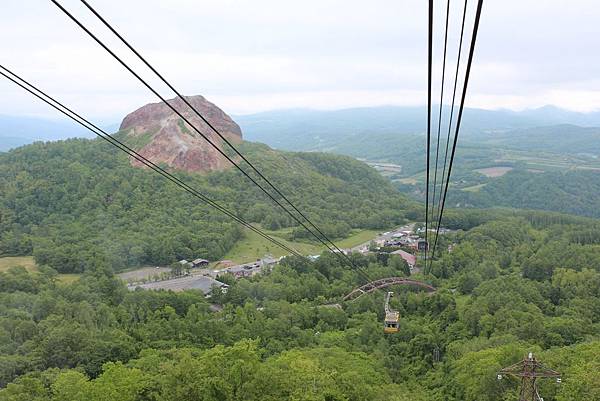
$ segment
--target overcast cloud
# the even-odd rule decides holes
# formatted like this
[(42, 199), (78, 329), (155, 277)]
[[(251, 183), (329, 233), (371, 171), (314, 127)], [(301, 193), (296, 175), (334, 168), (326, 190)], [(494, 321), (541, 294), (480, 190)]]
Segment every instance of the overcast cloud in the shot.
[[(366, 1), (344, 0), (254, 0), (242, 1), (214, 0), (89, 0), (92, 4), (162, 72), (185, 94), (202, 94), (230, 113), (236, 114), (293, 107), (328, 109), (360, 106), (424, 104), (426, 97), (426, 35), (427, 1), (376, 0)], [(580, 111), (600, 109), (600, 83), (598, 41), (600, 37), (600, 8), (595, 1), (525, 0), (485, 0), (467, 104), (472, 107), (521, 109), (549, 104)], [(158, 100), (78, 28), (48, 0), (2, 0), (0, 7), (0, 63), (12, 69), (88, 116), (105, 121), (118, 121), (127, 113), (146, 103)], [(0, 114), (56, 115), (3, 79), (0, 83)], [(62, 2), (122, 55), (129, 54), (77, 0), (63, 0)], [(449, 74), (453, 75), (463, 1), (453, 0), (449, 49)], [(440, 77), (444, 2), (436, 0), (436, 77)], [(469, 0), (469, 36), (476, 1)], [(158, 86), (167, 97), (173, 97), (168, 90)]]

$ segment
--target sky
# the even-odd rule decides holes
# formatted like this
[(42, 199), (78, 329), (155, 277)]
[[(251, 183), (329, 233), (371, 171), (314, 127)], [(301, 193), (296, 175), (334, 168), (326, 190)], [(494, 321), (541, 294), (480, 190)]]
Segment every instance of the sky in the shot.
[[(414, 0), (308, 0), (296, 1), (274, 0), (88, 0), (91, 4), (169, 80), (185, 95), (201, 94), (231, 114), (245, 114), (274, 109), (297, 108), (331, 109), (385, 105), (421, 105), (426, 103), (427, 75), (427, 2)], [(598, 43), (600, 36), (600, 5), (590, 0), (485, 0), (483, 9), (467, 97), (466, 106), (490, 109), (505, 108), (519, 110), (551, 104), (571, 110), (588, 111), (600, 109), (600, 76)], [(0, 62), (84, 115), (105, 122), (118, 122), (128, 113), (147, 103), (159, 101), (68, 18), (49, 0), (2, 0), (0, 22)], [(59, 1), (155, 86), (167, 99), (175, 96), (144, 68), (106, 28), (77, 0)], [(54, 117), (58, 115), (2, 78), (0, 82), (0, 114)], [(451, 4), (444, 104), (450, 102), (464, 1), (452, 0)], [(439, 103), (446, 1), (435, 1), (434, 36), (434, 102)], [(476, 1), (468, 0), (466, 43), (470, 41)], [(467, 52), (465, 47), (461, 64), (464, 68)]]

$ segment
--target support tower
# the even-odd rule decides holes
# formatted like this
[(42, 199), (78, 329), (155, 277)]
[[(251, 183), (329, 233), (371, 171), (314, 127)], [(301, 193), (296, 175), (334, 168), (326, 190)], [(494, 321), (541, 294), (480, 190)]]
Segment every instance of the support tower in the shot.
[(519, 401), (543, 401), (543, 398), (539, 394), (537, 386), (537, 378), (555, 378), (558, 384), (561, 382), (561, 374), (558, 372), (547, 368), (532, 355), (531, 351), (526, 358), (519, 362), (503, 369), (498, 374), (498, 379), (500, 380), (505, 376), (510, 376), (521, 380), (521, 388), (519, 397)]

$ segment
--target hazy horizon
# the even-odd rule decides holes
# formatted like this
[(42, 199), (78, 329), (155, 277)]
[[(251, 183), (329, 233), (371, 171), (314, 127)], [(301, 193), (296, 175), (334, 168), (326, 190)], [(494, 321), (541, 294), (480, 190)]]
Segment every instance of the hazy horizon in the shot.
[[(120, 2), (97, 0), (92, 4), (183, 93), (203, 95), (230, 114), (241, 115), (276, 109), (309, 108), (329, 110), (386, 105), (415, 106), (424, 104), (426, 91), (426, 4), (381, 0), (368, 7), (357, 1), (306, 2), (295, 4), (264, 0), (250, 2), (208, 1), (201, 3), (179, 0), (166, 5), (159, 1), (139, 1)], [(600, 81), (595, 70), (599, 55), (589, 50), (600, 33), (600, 10), (587, 0), (567, 4), (558, 0), (545, 2), (544, 7), (511, 0), (500, 3), (490, 2), (484, 7), (466, 104), (473, 108), (522, 110), (550, 104), (572, 111), (592, 111), (600, 108)], [(1, 43), (2, 63), (90, 118), (112, 121), (143, 105), (157, 100), (49, 1), (35, 0), (26, 7), (17, 0), (6, 0), (0, 18), (0, 34), (11, 39)], [(2, 114), (17, 115), (53, 116), (53, 112), (5, 80), (0, 80)], [(63, 4), (146, 77), (150, 77), (100, 23), (77, 0), (64, 0)], [(448, 75), (452, 76), (457, 48), (461, 2), (452, 3), (448, 53)], [(435, 14), (434, 51), (434, 78), (441, 77), (443, 6)], [(467, 28), (473, 16), (473, 3), (468, 3)], [(439, 90), (439, 81), (434, 83), (434, 99)], [(164, 89), (164, 97), (171, 98), (173, 94)]]
[[(332, 112), (356, 109), (403, 108), (412, 108), (416, 109), (426, 107), (426, 104), (411, 105), (381, 104), (382, 105), (356, 106), (333, 108), (294, 107), (276, 108), (268, 109), (250, 112), (230, 113), (224, 110), (228, 114), (233, 117), (240, 116), (249, 116), (262, 113), (285, 112), (303, 111), (310, 112)], [(494, 108), (472, 107), (465, 107), (466, 110), (476, 110), (494, 112), (524, 113), (533, 112), (549, 108), (553, 108), (570, 113), (575, 113), (584, 115), (599, 114), (600, 110), (581, 111), (565, 108), (552, 104), (547, 104), (537, 107), (529, 107), (518, 109), (513, 109), (504, 107)], [(58, 112), (50, 114), (40, 113), (19, 113), (11, 114), (0, 112), (0, 117), (28, 118), (70, 123), (71, 120)], [(110, 125), (119, 124), (128, 113), (133, 112), (146, 104), (140, 104), (139, 106), (131, 110), (122, 116), (113, 118), (98, 118), (95, 120), (105, 125)], [(437, 108), (439, 104), (433, 104), (432, 108)], [(444, 107), (450, 107), (450, 104), (444, 104)], [(152, 104), (157, 102), (148, 102)]]

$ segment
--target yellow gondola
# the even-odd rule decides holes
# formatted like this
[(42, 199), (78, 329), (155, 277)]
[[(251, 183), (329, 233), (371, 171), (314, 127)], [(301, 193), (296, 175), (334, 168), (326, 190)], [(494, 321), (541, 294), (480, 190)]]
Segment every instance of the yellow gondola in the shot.
[(387, 292), (385, 300), (384, 308), (385, 312), (384, 329), (384, 333), (390, 334), (398, 332), (399, 328), (399, 312), (393, 310), (389, 307), (389, 303), (390, 299), (394, 292)]

